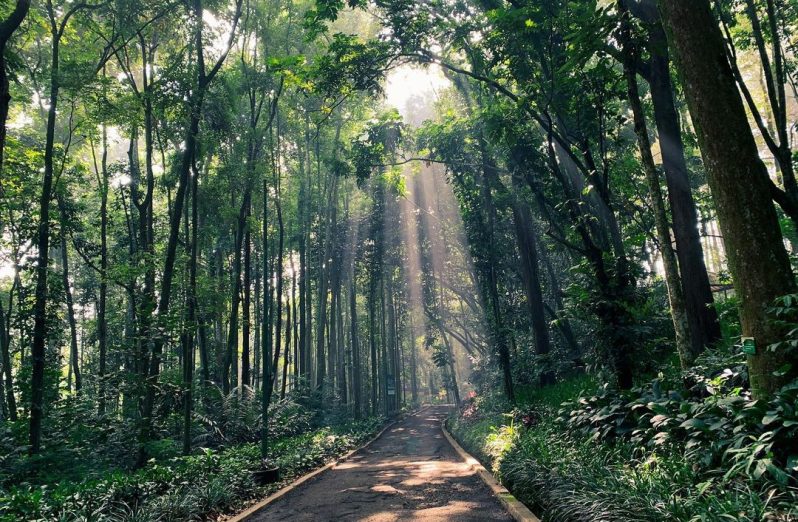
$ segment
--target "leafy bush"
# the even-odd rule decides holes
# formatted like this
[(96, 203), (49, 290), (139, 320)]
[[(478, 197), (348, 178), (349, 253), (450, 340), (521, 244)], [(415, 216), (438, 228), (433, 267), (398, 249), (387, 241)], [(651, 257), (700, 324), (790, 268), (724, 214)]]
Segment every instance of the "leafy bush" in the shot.
[(786, 386), (769, 401), (754, 401), (738, 387), (729, 390), (728, 382), (739, 377), (733, 370), (728, 371), (702, 384), (708, 396), (703, 398), (685, 397), (678, 391), (663, 391), (660, 380), (655, 380), (651, 386), (622, 393), (605, 388), (598, 394), (565, 404), (558, 418), (565, 428), (583, 435), (590, 440), (604, 443), (616, 439), (630, 442), (639, 451), (655, 451), (662, 447), (681, 454), (686, 461), (705, 470), (723, 467), (725, 480), (741, 475), (757, 479), (766, 478), (784, 486), (795, 483), (798, 470), (798, 447), (794, 444), (798, 437), (798, 381)]
[(622, 393), (605, 387), (590, 395), (581, 392), (592, 383), (584, 377), (527, 393), (528, 402), (510, 410), (503, 402), (486, 397), (471, 397), (458, 415), (449, 420), (450, 429), (466, 448), (483, 461), (516, 496), (549, 521), (602, 520), (626, 521), (791, 520), (798, 518), (798, 497), (795, 441), (798, 436), (798, 382), (785, 387), (769, 401), (755, 401), (743, 390), (747, 379), (741, 357), (728, 351), (708, 353), (689, 374), (657, 378), (647, 385)]
[[(111, 472), (101, 478), (79, 482), (63, 481), (54, 486), (26, 484), (17, 484), (0, 491), (0, 521), (35, 520), (152, 520), (175, 521), (204, 519), (240, 508), (242, 500), (266, 495), (282, 484), (259, 487), (253, 482), (250, 472), (260, 466), (261, 458), (258, 444), (246, 443), (220, 451), (206, 449), (199, 455), (174, 458), (164, 462), (154, 463), (134, 473)], [(269, 447), (271, 459), (279, 465), (283, 480), (290, 480), (298, 475), (348, 451), (370, 437), (382, 423), (382, 419), (369, 419), (334, 428), (322, 428), (312, 432), (278, 439)]]

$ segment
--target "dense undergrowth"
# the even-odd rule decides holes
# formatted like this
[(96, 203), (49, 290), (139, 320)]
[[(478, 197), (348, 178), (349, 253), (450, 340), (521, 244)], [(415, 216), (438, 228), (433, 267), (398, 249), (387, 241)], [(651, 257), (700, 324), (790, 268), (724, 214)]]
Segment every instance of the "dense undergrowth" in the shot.
[(714, 352), (706, 354), (689, 374), (661, 375), (627, 393), (600, 386), (588, 377), (580, 377), (534, 392), (514, 410), (492, 396), (474, 396), (448, 424), (462, 444), (484, 462), (519, 499), (548, 521), (734, 520), (745, 521), (798, 521), (798, 382), (786, 386), (768, 402), (752, 400), (745, 390), (746, 375), (742, 356)]
[(160, 440), (151, 453), (157, 455), (143, 468), (133, 471), (129, 466), (134, 450), (130, 431), (134, 428), (123, 423), (108, 422), (102, 441), (85, 438), (100, 433), (88, 424), (97, 422), (96, 416), (74, 404), (63, 407), (72, 417), (60, 419), (61, 440), (51, 440), (47, 451), (34, 460), (13, 449), (17, 439), (12, 426), (0, 438), (3, 458), (0, 462), (0, 522), (55, 520), (173, 521), (214, 519), (225, 513), (240, 511), (248, 500), (268, 495), (286, 482), (343, 454), (370, 438), (385, 421), (379, 417), (350, 423), (332, 416), (314, 416), (313, 411), (290, 401), (283, 401), (275, 405), (269, 425), (270, 440), (268, 461), (280, 469), (280, 481), (266, 486), (256, 486), (250, 472), (261, 468), (262, 460), (257, 437), (260, 419), (254, 419), (254, 405), (237, 406), (230, 411), (228, 422), (222, 414), (213, 419), (197, 419), (198, 440), (205, 441), (205, 447), (186, 457), (179, 456), (179, 445), (175, 439), (167, 437)]

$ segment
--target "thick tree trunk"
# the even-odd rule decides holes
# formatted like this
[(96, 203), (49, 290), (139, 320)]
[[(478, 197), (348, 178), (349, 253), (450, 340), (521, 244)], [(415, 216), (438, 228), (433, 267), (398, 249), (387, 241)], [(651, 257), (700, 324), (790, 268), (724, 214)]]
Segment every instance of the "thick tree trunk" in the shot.
[[(784, 330), (766, 318), (766, 311), (776, 297), (796, 291), (796, 287), (774, 207), (771, 201), (768, 172), (760, 158), (734, 78), (726, 56), (721, 34), (707, 0), (660, 0), (659, 6), (669, 33), (669, 40), (678, 58), (677, 66), (683, 80), (685, 93), (708, 174), (709, 182), (727, 249), (729, 266), (740, 303), (742, 335), (754, 338), (757, 352), (748, 356), (749, 372), (753, 394), (762, 399), (793, 378), (798, 370), (798, 361), (782, 349), (773, 351), (769, 349), (770, 345), (783, 339)], [(780, 376), (773, 374), (786, 364), (791, 364), (792, 370)]]

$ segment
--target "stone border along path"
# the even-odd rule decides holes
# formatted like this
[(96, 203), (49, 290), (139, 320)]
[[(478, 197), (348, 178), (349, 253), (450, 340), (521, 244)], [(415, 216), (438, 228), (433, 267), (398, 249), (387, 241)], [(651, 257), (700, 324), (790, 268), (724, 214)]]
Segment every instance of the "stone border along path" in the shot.
[(537, 518), (524, 516), (507, 497), (519, 504), (505, 489), (492, 486), (480, 472), (488, 473), (443, 430), (441, 425), (451, 408), (446, 406), (431, 406), (388, 426), (369, 443), (338, 461), (305, 476), (234, 518), (234, 522), (294, 521), (305, 522), (347, 521), (382, 522), (407, 521), (512, 521), (537, 522)]
[(506, 509), (513, 517), (517, 522), (540, 522), (540, 519), (524, 504), (515, 497), (502, 485), (497, 481), (493, 474), (488, 471), (476, 458), (471, 455), (464, 449), (460, 445), (450, 432), (446, 428), (444, 419), (441, 426), (444, 435), (460, 456), (473, 470), (477, 472), (482, 480), (494, 493)]

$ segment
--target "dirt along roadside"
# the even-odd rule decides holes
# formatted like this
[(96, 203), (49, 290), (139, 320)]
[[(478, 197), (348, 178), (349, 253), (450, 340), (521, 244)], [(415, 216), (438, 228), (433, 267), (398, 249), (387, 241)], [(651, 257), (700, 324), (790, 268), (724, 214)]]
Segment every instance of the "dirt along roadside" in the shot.
[(391, 427), (378, 439), (346, 460), (284, 495), (248, 518), (248, 522), (283, 521), (361, 521), (374, 522), (413, 521), (507, 521), (514, 520), (504, 510), (498, 500), (470, 466), (461, 459), (445, 438), (440, 427), (441, 421), (448, 413), (448, 407), (435, 406), (411, 415)]

